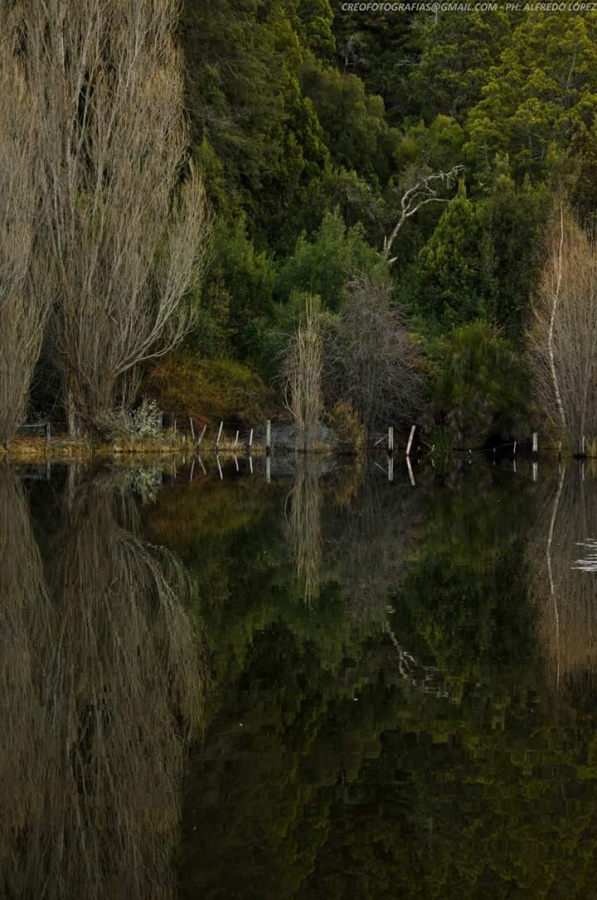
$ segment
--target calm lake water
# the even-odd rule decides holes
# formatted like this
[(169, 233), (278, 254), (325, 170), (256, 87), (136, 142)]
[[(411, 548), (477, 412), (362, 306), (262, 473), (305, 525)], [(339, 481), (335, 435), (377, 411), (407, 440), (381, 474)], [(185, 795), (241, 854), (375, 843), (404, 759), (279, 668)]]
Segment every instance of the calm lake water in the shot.
[(588, 470), (541, 467), (535, 482), (529, 464), (465, 462), (446, 473), (416, 468), (414, 486), (398, 460), (391, 483), (383, 461), (365, 468), (274, 459), (268, 481), (262, 460), (229, 464), (220, 472), (213, 462), (172, 469), (85, 470), (77, 467), (18, 471), (0, 465), (0, 614), (1, 618), (0, 897), (22, 900), (195, 900), (395, 900), (399, 898), (587, 898), (595, 896), (597, 861), (597, 568), (597, 481)]

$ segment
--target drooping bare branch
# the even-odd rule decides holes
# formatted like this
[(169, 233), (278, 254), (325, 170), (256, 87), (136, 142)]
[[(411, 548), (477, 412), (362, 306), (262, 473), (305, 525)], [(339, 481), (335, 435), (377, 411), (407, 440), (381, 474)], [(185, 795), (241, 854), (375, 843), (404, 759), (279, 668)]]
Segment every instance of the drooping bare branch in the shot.
[(53, 339), (62, 376), (71, 432), (90, 425), (97, 416), (111, 407), (118, 381), (141, 362), (164, 353), (179, 341), (193, 321), (193, 311), (188, 301), (188, 289), (196, 277), (206, 243), (208, 216), (201, 178), (192, 172), (185, 177), (188, 130), (184, 119), (183, 60), (173, 38), (178, 4), (171, 0), (47, 0), (43, 3), (22, 4), (21, 16), (27, 47), (27, 77), (38, 108), (37, 148), (42, 168), (43, 228), (40, 275), (36, 281), (39, 292), (52, 293), (54, 302)]
[(400, 211), (398, 219), (389, 236), (384, 238), (383, 247), (383, 252), (391, 264), (395, 261), (396, 257), (390, 258), (392, 246), (398, 234), (406, 221), (425, 205), (432, 202), (449, 202), (449, 198), (442, 197), (440, 191), (451, 187), (464, 167), (460, 164), (447, 171), (432, 174), (421, 179), (414, 185), (403, 193), (400, 198)]
[(0, 441), (6, 443), (25, 416), (28, 392), (34, 366), (39, 355), (48, 306), (46, 293), (33, 294), (29, 274), (35, 237), (36, 203), (36, 152), (34, 134), (37, 115), (35, 102), (30, 93), (22, 63), (18, 58), (5, 8), (0, 7)]

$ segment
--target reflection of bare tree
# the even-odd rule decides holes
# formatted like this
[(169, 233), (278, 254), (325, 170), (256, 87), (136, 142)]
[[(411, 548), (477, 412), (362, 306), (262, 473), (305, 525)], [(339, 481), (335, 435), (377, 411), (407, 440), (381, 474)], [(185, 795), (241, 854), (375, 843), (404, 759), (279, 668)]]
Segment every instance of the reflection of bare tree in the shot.
[[(32, 627), (38, 603), (31, 592), (26, 596), (33, 611), (22, 627), (30, 629), (40, 678), (37, 689), (31, 686), (32, 698), (38, 692), (41, 719), (21, 749), (31, 748), (36, 795), (34, 807), (24, 805), (17, 778), (13, 787), (13, 845), (4, 847), (6, 897), (166, 898), (174, 895), (174, 882), (170, 866), (180, 814), (180, 785), (184, 760), (184, 730), (197, 726), (201, 716), (202, 668), (193, 629), (179, 601), (188, 587), (180, 562), (148, 545), (119, 523), (113, 488), (96, 484), (79, 490), (67, 516), (67, 523), (54, 549), (55, 561), (48, 567), (49, 598), (42, 610), (44, 624)], [(135, 519), (123, 494), (118, 500), (129, 526)], [(30, 764), (25, 755), (16, 767), (28, 772)], [(51, 602), (52, 616), (43, 611)]]
[(583, 481), (580, 469), (562, 470), (547, 484), (538, 526), (530, 544), (530, 556), (535, 574), (534, 591), (539, 613), (539, 633), (546, 657), (558, 684), (561, 678), (580, 675), (597, 667), (597, 595), (594, 575), (578, 566), (579, 545), (585, 543), (597, 525), (597, 483), (594, 479)]
[(43, 667), (40, 663), (39, 652), (50, 621), (49, 601), (44, 586), (42, 562), (32, 533), (25, 495), (9, 466), (0, 465), (0, 675), (2, 687), (0, 694), (0, 714), (3, 720), (0, 735), (0, 895), (5, 898), (14, 894), (24, 897), (26, 892), (15, 890), (21, 883), (21, 874), (15, 864), (15, 854), (20, 835), (40, 819), (42, 804), (40, 793), (43, 788), (43, 765), (40, 759), (40, 751), (48, 735), (41, 698)]
[[(323, 581), (334, 581), (341, 585), (349, 615), (356, 619), (370, 618), (375, 609), (381, 624), (385, 621), (388, 593), (398, 582), (402, 575), (406, 544), (411, 533), (419, 495), (408, 485), (388, 485), (384, 480), (365, 476), (361, 468), (342, 472), (328, 480), (322, 478), (316, 462), (301, 457), (297, 462), (295, 481), (287, 502), (287, 534), (301, 596), (309, 602), (318, 598)], [(324, 504), (324, 498), (333, 501)]]
[(441, 671), (438, 667), (423, 664), (400, 645), (388, 623), (387, 632), (397, 654), (398, 664), (398, 671), (401, 677), (417, 690), (439, 698), (445, 698), (453, 700), (455, 695), (453, 690), (447, 686)]
[(288, 540), (296, 573), (299, 594), (306, 603), (311, 603), (319, 597), (320, 583), (322, 576), (322, 543), (321, 524), (323, 499), (319, 473), (316, 463), (303, 457), (299, 457), (293, 487), (287, 499), (287, 512), (286, 516)]
[(389, 593), (402, 579), (406, 550), (419, 506), (420, 494), (412, 489), (409, 484), (389, 484), (382, 479), (370, 476), (365, 478), (359, 491), (339, 517), (332, 509), (325, 528), (326, 542), (326, 557), (336, 579), (342, 586), (350, 614), (357, 619), (370, 617), (375, 608), (381, 621), (385, 620)]

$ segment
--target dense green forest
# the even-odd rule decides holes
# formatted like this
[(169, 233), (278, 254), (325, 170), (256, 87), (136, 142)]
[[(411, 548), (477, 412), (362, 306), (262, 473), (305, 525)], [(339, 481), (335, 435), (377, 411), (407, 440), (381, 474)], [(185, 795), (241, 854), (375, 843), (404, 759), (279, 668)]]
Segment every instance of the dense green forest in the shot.
[[(596, 434), (594, 331), (591, 236), (597, 200), (597, 13), (565, 11), (354, 12), (322, 0), (185, 0), (180, 10), (172, 0), (129, 0), (112, 11), (92, 0), (94, 28), (85, 33), (81, 17), (68, 17), (64, 0), (54, 0), (55, 12), (15, 3), (1, 15), (2, 79), (23, 89), (6, 93), (0, 109), (6, 171), (0, 192), (7, 202), (0, 258), (3, 279), (0, 438), (7, 442), (29, 402), (29, 416), (60, 416), (72, 434), (110, 430), (105, 421), (114, 407), (133, 408), (146, 396), (171, 415), (250, 423), (284, 415), (284, 388), (297, 427), (327, 421), (348, 434), (416, 422), (438, 441), (478, 447), (492, 438), (522, 437), (545, 424), (573, 443)], [(307, 345), (319, 383), (311, 406), (297, 399)], [(590, 342), (569, 365), (571, 336), (589, 316)], [(25, 347), (15, 335), (33, 335)]]
[[(510, 12), (350, 13), (323, 0), (245, 0), (186, 0), (181, 29), (187, 68), (187, 95), (194, 147), (216, 215), (212, 251), (201, 295), (201, 321), (187, 348), (204, 358), (225, 358), (270, 381), (297, 320), (305, 292), (318, 294), (328, 319), (342, 319), (347, 284), (357, 271), (366, 271), (392, 288), (392, 301), (406, 313), (425, 383), (420, 412), (426, 425), (447, 425), (457, 438), (480, 443), (493, 434), (526, 435), (537, 414), (531, 404), (524, 349), (533, 296), (546, 253), (544, 225), (562, 192), (584, 222), (590, 224), (595, 208), (595, 114), (597, 110), (597, 18), (596, 14)], [(452, 183), (440, 185), (437, 202), (424, 203), (399, 231), (389, 259), (383, 244), (400, 217), (402, 196), (426, 176), (450, 171), (460, 166)], [(175, 359), (164, 365), (160, 384), (176, 375)]]

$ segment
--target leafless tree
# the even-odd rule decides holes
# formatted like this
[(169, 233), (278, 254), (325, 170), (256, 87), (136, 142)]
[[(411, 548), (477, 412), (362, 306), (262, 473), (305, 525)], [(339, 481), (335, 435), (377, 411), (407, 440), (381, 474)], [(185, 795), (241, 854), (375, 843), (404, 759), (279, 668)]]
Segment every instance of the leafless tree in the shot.
[(323, 361), (323, 343), (321, 331), (321, 316), (318, 301), (310, 295), (306, 301), (304, 315), (291, 342), (284, 369), (286, 404), (294, 419), (296, 435), (296, 445), (306, 451), (310, 448), (323, 410), (322, 381)]
[(37, 116), (35, 103), (29, 92), (23, 67), (18, 58), (8, 14), (4, 5), (0, 10), (0, 441), (6, 444), (25, 416), (29, 388), (34, 367), (40, 351), (47, 310), (47, 299), (43, 293), (32, 293), (29, 275), (35, 236), (36, 198), (35, 170), (36, 162), (34, 131)]
[(400, 211), (397, 221), (389, 235), (384, 238), (383, 245), (383, 253), (392, 264), (398, 257), (389, 257), (395, 240), (406, 221), (427, 204), (433, 202), (449, 202), (448, 198), (442, 197), (440, 191), (453, 185), (459, 174), (463, 169), (463, 165), (457, 165), (449, 170), (431, 174), (420, 178), (400, 196)]
[(561, 207), (553, 218), (548, 235), (548, 253), (534, 307), (534, 322), (529, 334), (529, 346), (534, 374), (537, 401), (554, 433), (567, 437), (574, 449), (582, 450), (583, 436), (597, 436), (597, 317), (597, 242), (580, 227), (567, 209)]
[(404, 315), (391, 301), (391, 287), (388, 280), (361, 273), (350, 282), (335, 327), (328, 331), (326, 342), (326, 393), (331, 404), (340, 398), (349, 400), (367, 429), (405, 419), (417, 409), (421, 399), (422, 379), (417, 351), (408, 333)]
[(184, 165), (188, 136), (183, 110), (183, 59), (173, 40), (178, 3), (174, 0), (47, 0), (18, 6), (29, 86), (38, 108), (37, 151), (42, 167), (43, 239), (40, 249), (37, 288), (54, 299), (53, 341), (62, 378), (70, 433), (75, 434), (112, 406), (118, 383), (142, 362), (168, 352), (181, 339), (193, 319), (187, 291), (198, 270), (207, 239), (208, 215), (201, 178)]

